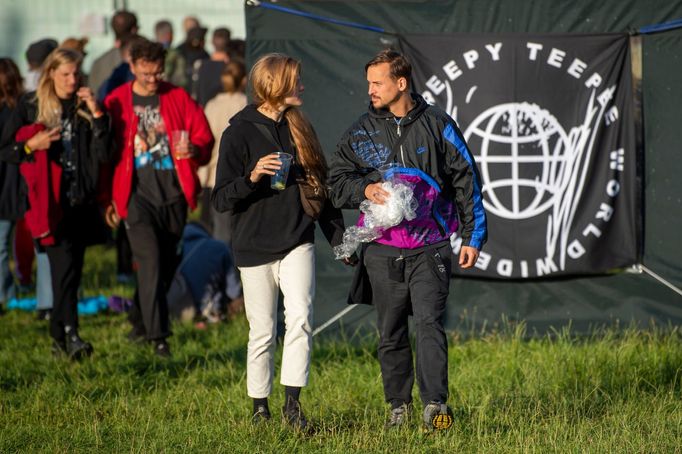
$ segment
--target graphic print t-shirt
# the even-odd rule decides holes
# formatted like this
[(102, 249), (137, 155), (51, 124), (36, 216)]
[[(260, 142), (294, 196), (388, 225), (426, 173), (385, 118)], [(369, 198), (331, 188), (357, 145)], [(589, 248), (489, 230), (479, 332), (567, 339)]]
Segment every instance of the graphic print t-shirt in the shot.
[(169, 139), (165, 125), (160, 113), (158, 95), (142, 96), (133, 93), (134, 111), (138, 118), (138, 125), (134, 140), (134, 161), (136, 177), (136, 194), (154, 203), (161, 204), (167, 204), (175, 202), (183, 197), (170, 151)]

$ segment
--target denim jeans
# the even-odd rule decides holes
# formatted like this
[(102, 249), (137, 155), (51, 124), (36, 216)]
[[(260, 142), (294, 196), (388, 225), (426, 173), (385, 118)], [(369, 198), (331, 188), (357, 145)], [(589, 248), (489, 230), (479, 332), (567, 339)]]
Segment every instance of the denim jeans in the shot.
[(10, 270), (9, 263), (9, 255), (11, 239), (11, 234), (14, 223), (13, 221), (5, 220), (0, 220), (0, 303), (6, 302), (15, 297), (15, 291), (14, 278)]
[(51, 279), (50, 263), (46, 252), (37, 252), (36, 255), (37, 267), (36, 286), (37, 310), (43, 310), (52, 309), (53, 305), (53, 293)]

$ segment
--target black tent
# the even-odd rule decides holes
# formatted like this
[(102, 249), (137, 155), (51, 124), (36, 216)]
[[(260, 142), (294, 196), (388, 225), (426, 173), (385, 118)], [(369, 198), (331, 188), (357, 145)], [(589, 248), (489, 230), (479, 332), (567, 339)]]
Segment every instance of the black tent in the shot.
[[(247, 51), (249, 62), (267, 52), (284, 52), (303, 61), (303, 82), (306, 88), (304, 110), (311, 116), (327, 153), (331, 153), (344, 130), (366, 109), (366, 84), (363, 71), (364, 64), (381, 49), (390, 46), (400, 47), (404, 37), (412, 35), (472, 36), (599, 35), (614, 33), (631, 35), (628, 56), (634, 62), (632, 75), (636, 84), (641, 79), (633, 101), (634, 135), (639, 137), (636, 162), (638, 183), (636, 195), (637, 249), (631, 265), (589, 274), (576, 273), (535, 279), (456, 276), (452, 281), (447, 327), (472, 332), (496, 325), (502, 318), (525, 321), (531, 331), (543, 332), (569, 324), (576, 332), (584, 332), (592, 327), (617, 323), (676, 324), (682, 319), (682, 207), (682, 183), (677, 177), (681, 170), (678, 121), (682, 116), (682, 30), (672, 27), (644, 28), (682, 18), (682, 2), (659, 0), (553, 1), (498, 0), (388, 1), (306, 1), (246, 2)], [(351, 271), (332, 261), (332, 254), (320, 238), (318, 250), (318, 285), (315, 316), (317, 326), (344, 309)], [(341, 319), (347, 327), (372, 321), (372, 308), (358, 307)], [(353, 221), (357, 213), (348, 213), (347, 221)]]

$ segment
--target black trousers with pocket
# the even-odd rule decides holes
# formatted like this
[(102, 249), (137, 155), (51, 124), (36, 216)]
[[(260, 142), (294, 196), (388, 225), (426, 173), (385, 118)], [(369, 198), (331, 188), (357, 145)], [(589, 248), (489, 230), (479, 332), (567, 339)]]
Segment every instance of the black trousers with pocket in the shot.
[(416, 375), (421, 398), (424, 404), (433, 401), (446, 402), (448, 395), (448, 375), (447, 340), (443, 324), (448, 296), (452, 253), (448, 243), (411, 255), (407, 252), (400, 258), (397, 248), (387, 252), (386, 246), (378, 248), (368, 247), (364, 259), (373, 292), (373, 303), (376, 307), (380, 337), (378, 352), (386, 401), (395, 406), (412, 401), (411, 393), (414, 381), (413, 361), (408, 329), (408, 316), (412, 314), (416, 333)]
[(166, 295), (181, 257), (181, 239), (187, 216), (187, 203), (183, 200), (164, 205), (156, 205), (142, 197), (134, 194), (128, 206), (128, 216), (124, 222), (134, 259), (137, 265), (137, 286), (132, 307), (129, 312), (129, 319), (137, 336), (144, 337), (148, 340), (161, 340), (171, 335), (169, 316)]

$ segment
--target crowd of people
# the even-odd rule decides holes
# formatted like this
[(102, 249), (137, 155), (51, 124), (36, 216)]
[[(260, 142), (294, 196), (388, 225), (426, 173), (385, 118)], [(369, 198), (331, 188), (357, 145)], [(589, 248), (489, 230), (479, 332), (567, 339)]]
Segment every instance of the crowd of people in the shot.
[[(343, 135), (329, 166), (312, 124), (302, 110), (301, 62), (278, 52), (261, 56), (246, 75), (242, 42), (231, 40), (228, 28), (217, 28), (212, 35), (213, 54), (205, 50), (206, 29), (193, 16), (184, 19), (185, 42), (173, 48), (173, 28), (167, 20), (156, 23), (153, 40), (138, 35), (137, 17), (128, 10), (113, 14), (114, 47), (95, 60), (87, 79), (80, 69), (88, 40), (71, 38), (61, 44), (46, 38), (31, 45), (26, 54), (30, 70), (23, 79), (13, 61), (0, 58), (0, 273), (0, 302), (15, 295), (15, 280), (7, 265), (11, 234), (14, 230), (16, 268), (25, 270), (35, 247), (38, 258), (37, 293), (40, 308), (49, 320), (54, 353), (76, 360), (93, 354), (94, 346), (79, 336), (77, 302), (86, 247), (116, 237), (119, 279), (126, 280), (135, 272), (135, 295), (129, 311), (130, 341), (152, 345), (157, 356), (170, 357), (171, 314), (198, 313), (211, 318), (242, 291), (249, 330), (246, 387), (253, 404), (252, 422), (261, 423), (272, 419), (268, 400), (273, 386), (279, 295), (283, 295), (285, 329), (280, 382), (284, 387), (283, 421), (295, 429), (306, 430), (309, 426), (300, 402), (301, 389), (308, 384), (312, 342), (312, 310), (315, 291), (314, 229), (317, 224), (332, 247), (342, 244), (345, 228), (341, 208), (357, 209), (361, 203), (391, 204), (380, 167), (393, 162), (395, 177), (413, 189), (418, 202), (417, 217), (381, 231), (381, 235), (341, 261), (356, 269), (348, 301), (375, 304), (378, 313), (379, 355), (386, 401), (391, 405), (388, 427), (404, 426), (412, 411), (411, 396), (415, 373), (406, 320), (413, 315), (416, 332), (416, 378), (424, 406), (423, 420), (427, 429), (446, 429), (453, 423), (448, 405), (447, 342), (443, 326), (451, 266), (450, 236), (461, 226), (460, 267), (473, 267), (487, 234), (478, 170), (458, 126), (448, 115), (411, 92), (411, 65), (399, 52), (384, 50), (365, 66), (370, 107)], [(203, 206), (201, 223), (188, 222), (188, 211)], [(27, 284), (23, 272), (17, 275), (19, 284)], [(246, 97), (247, 78), (252, 103)]]
[[(167, 19), (157, 22), (151, 40), (139, 35), (136, 14), (120, 10), (110, 18), (114, 39), (112, 48), (94, 60), (89, 75), (82, 71), (88, 38), (42, 39), (33, 42), (25, 52), (28, 71), (23, 78), (12, 59), (0, 59), (0, 229), (0, 307), (20, 294), (35, 292), (39, 319), (49, 319), (54, 352), (63, 352), (75, 359), (91, 354), (94, 347), (79, 336), (77, 302), (86, 246), (115, 240), (117, 252), (117, 279), (131, 283), (136, 273), (136, 290), (129, 316), (134, 328), (130, 338), (150, 340), (160, 356), (171, 354), (166, 338), (170, 335), (166, 297), (178, 265), (188, 208), (196, 208), (199, 199), (204, 198), (204, 222), (217, 240), (224, 242), (229, 254), (220, 263), (223, 276), (206, 275), (213, 284), (210, 291), (195, 297), (196, 310), (201, 315), (201, 302), (221, 296), (236, 300), (240, 292), (239, 283), (231, 282), (230, 289), (215, 286), (235, 270), (229, 251), (231, 232), (229, 218), (212, 210), (208, 201), (214, 178), (218, 150), (214, 147), (232, 115), (246, 105), (246, 75), (243, 40), (232, 40), (229, 29), (220, 26), (213, 31), (213, 54), (205, 51), (206, 30), (194, 16), (183, 21), (186, 40), (173, 48), (173, 27)], [(37, 257), (36, 279), (32, 276), (33, 260)], [(8, 263), (11, 250), (15, 266), (11, 271)]]

